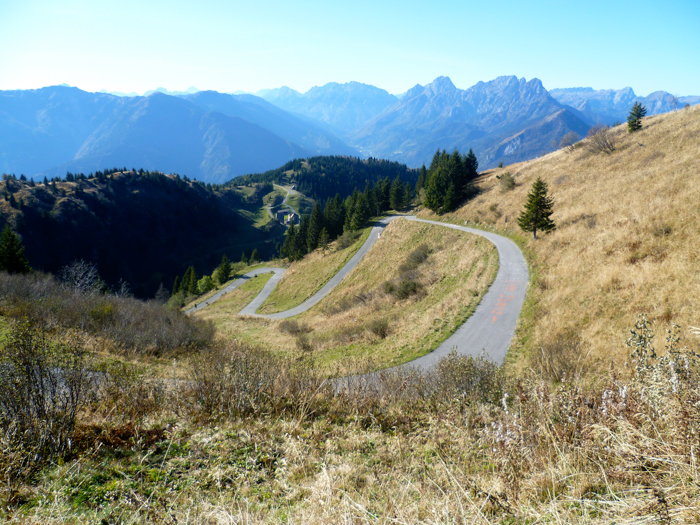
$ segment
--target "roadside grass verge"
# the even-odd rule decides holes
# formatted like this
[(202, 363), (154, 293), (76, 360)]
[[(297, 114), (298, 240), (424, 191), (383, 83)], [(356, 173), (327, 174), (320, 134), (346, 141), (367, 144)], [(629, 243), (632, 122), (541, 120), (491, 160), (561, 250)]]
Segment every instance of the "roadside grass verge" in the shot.
[(337, 241), (330, 245), (324, 256), (322, 249), (317, 249), (305, 256), (302, 260), (292, 263), (270, 296), (260, 308), (257, 313), (266, 314), (284, 311), (301, 304), (317, 292), (346, 264), (365, 242), (373, 228), (369, 227), (364, 229), (358, 239), (351, 245), (344, 249), (336, 251)]

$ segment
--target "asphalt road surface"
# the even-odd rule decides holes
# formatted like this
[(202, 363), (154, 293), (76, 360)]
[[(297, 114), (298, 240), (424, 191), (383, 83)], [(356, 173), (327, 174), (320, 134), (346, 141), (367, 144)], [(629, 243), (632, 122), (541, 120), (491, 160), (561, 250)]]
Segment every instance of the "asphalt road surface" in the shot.
[[(484, 237), (496, 246), (499, 258), (499, 268), (496, 278), (471, 317), (434, 351), (402, 366), (410, 366), (425, 370), (431, 368), (454, 348), (458, 354), (476, 356), (483, 355), (502, 365), (513, 336), (526, 293), (529, 275), (526, 262), (518, 247), (510, 240), (494, 233), (447, 223), (419, 219), (414, 216), (406, 216), (405, 219), (463, 231)], [(298, 315), (310, 309), (330, 293), (357, 265), (374, 244), (388, 223), (402, 217), (393, 215), (377, 222), (363, 245), (344, 267), (319, 291), (299, 306), (283, 312), (265, 315), (255, 313), (270, 294), (286, 270), (279, 268), (260, 268), (247, 273), (213, 296), (185, 312), (189, 314), (214, 302), (256, 275), (269, 272), (275, 273), (257, 297), (241, 311), (239, 315), (245, 315), (275, 319), (284, 319)]]

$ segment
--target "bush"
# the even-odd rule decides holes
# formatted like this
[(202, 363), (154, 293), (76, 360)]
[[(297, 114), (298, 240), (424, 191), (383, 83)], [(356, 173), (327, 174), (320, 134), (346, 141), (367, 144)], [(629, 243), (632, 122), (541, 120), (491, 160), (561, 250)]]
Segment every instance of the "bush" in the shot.
[(336, 243), (336, 250), (338, 251), (343, 250), (349, 247), (355, 243), (362, 235), (362, 231), (358, 230), (356, 231), (345, 231), (338, 239)]
[(0, 470), (9, 489), (10, 501), (18, 484), (28, 480), (48, 462), (62, 457), (70, 448), (77, 414), (86, 403), (92, 388), (92, 382), (88, 369), (90, 356), (78, 339), (60, 344), (51, 342), (39, 328), (25, 320), (14, 324), (0, 354), (0, 427), (1, 433)]
[(425, 244), (421, 244), (409, 254), (404, 262), (400, 265), (399, 270), (401, 274), (410, 272), (417, 269), (419, 265), (426, 261), (430, 254), (430, 248)]
[(283, 333), (295, 334), (308, 333), (313, 330), (307, 325), (301, 324), (295, 320), (291, 319), (286, 319), (281, 321), (278, 326), (279, 331)]
[(436, 384), (436, 396), (446, 401), (457, 398), (485, 403), (498, 404), (507, 389), (507, 382), (506, 377), (501, 368), (495, 363), (483, 357), (477, 357), (458, 355), (454, 349), (439, 361), (433, 373), (433, 379)]
[(382, 318), (380, 319), (375, 319), (370, 321), (366, 324), (366, 328), (372, 333), (382, 339), (386, 338), (389, 334), (389, 324), (387, 319)]
[(496, 177), (499, 179), (501, 192), (506, 192), (514, 189), (516, 184), (515, 181), (515, 177), (509, 172), (505, 172), (505, 173)]
[[(214, 330), (212, 325), (185, 315), (178, 310), (166, 307), (157, 301), (143, 301), (132, 298), (95, 293), (93, 287), (87, 287), (84, 291), (76, 287), (66, 287), (56, 282), (52, 276), (38, 273), (27, 275), (0, 273), (0, 315), (18, 319), (25, 317), (47, 330), (59, 327), (80, 330), (112, 340), (116, 346), (126, 351), (147, 352), (157, 354), (184, 347), (201, 347), (213, 339)], [(175, 294), (167, 304), (179, 307), (186, 299), (182, 294)]]
[(195, 418), (218, 420), (224, 417), (234, 417), (252, 413), (270, 398), (272, 389), (277, 372), (272, 364), (275, 360), (273, 356), (256, 348), (237, 343), (215, 345), (202, 351), (197, 358), (193, 360), (190, 370), (191, 384), (189, 395), (191, 403), (189, 408)]
[(581, 360), (585, 357), (582, 341), (578, 335), (568, 330), (557, 334), (534, 351), (530, 356), (530, 365), (544, 378), (550, 381), (559, 382), (566, 378), (571, 379), (580, 373), (582, 364)]
[(589, 151), (596, 154), (601, 153), (609, 154), (616, 150), (616, 143), (614, 138), (610, 132), (610, 127), (602, 124), (598, 124), (590, 129), (587, 136), (586, 147)]
[(206, 293), (215, 288), (215, 285), (211, 277), (205, 275), (198, 281), (197, 286), (197, 291), (199, 295)]

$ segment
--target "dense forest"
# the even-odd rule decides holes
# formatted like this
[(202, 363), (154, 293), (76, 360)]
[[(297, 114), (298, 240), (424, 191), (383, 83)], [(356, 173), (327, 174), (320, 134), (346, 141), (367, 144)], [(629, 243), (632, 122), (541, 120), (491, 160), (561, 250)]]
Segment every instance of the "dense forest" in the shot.
[(29, 262), (34, 269), (55, 273), (76, 260), (83, 260), (96, 265), (102, 278), (112, 287), (122, 280), (128, 282), (137, 297), (152, 297), (162, 283), (169, 290), (174, 279), (191, 264), (201, 272), (208, 271), (227, 252), (236, 258), (242, 249), (257, 248), (262, 256), (272, 256), (284, 230), (281, 225), (271, 223), (261, 230), (256, 229), (237, 212), (242, 207), (263, 204), (246, 202), (260, 197), (258, 190), (246, 197), (236, 192), (190, 180), (186, 177), (143, 171), (120, 171), (115, 169), (97, 172), (88, 176), (69, 174), (64, 178), (36, 183), (6, 174), (0, 184), (0, 229), (8, 224), (21, 236)]
[(252, 183), (273, 182), (280, 184), (295, 184), (298, 191), (315, 200), (325, 201), (332, 198), (337, 194), (343, 199), (352, 194), (356, 188), (363, 188), (368, 184), (374, 185), (379, 181), (387, 178), (393, 181), (398, 177), (405, 183), (415, 186), (419, 175), (419, 170), (409, 169), (406, 165), (396, 162), (372, 158), (365, 159), (343, 156), (320, 156), (307, 159), (297, 159), (289, 162), (280, 168), (263, 173), (243, 176), (232, 180), (228, 185), (247, 185)]

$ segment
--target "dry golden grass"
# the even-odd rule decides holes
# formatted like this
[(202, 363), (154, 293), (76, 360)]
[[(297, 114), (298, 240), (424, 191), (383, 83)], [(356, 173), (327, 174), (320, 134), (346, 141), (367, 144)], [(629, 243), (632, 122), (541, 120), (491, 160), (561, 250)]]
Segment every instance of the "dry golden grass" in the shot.
[[(371, 357), (379, 368), (406, 362), (429, 352), (448, 336), (470, 315), (493, 280), (497, 271), (497, 255), (494, 247), (482, 238), (445, 228), (412, 222), (398, 219), (389, 224), (377, 242), (351, 274), (316, 307), (294, 319), (304, 327), (306, 341), (318, 359), (327, 364), (348, 358)], [(196, 315), (214, 321), (222, 338), (238, 338), (261, 346), (274, 352), (286, 352), (298, 348), (298, 335), (284, 330), (279, 321), (240, 317), (220, 312), (216, 303)], [(410, 252), (424, 242), (432, 251), (429, 259), (418, 268), (416, 279), (422, 286), (421, 293), (400, 301), (383, 291), (383, 283), (398, 276), (399, 268)], [(388, 334), (384, 339), (372, 331), (373, 323), (387, 321)], [(307, 263), (316, 267), (323, 257), (318, 254)]]
[[(524, 347), (531, 352), (565, 332), (573, 331), (580, 336), (585, 351), (590, 351), (587, 361), (588, 369), (602, 369), (610, 366), (611, 360), (620, 366), (627, 358), (627, 351), (622, 344), (623, 335), (639, 313), (645, 312), (664, 327), (674, 322), (686, 327), (697, 324), (700, 298), (700, 281), (698, 275), (700, 232), (700, 107), (696, 106), (678, 112), (645, 118), (641, 132), (629, 134), (625, 125), (612, 130), (618, 149), (611, 154), (591, 154), (581, 147), (570, 153), (560, 150), (538, 159), (486, 172), (479, 184), (483, 194), (442, 219), (474, 222), (493, 226), (525, 238), (516, 222), (533, 182), (538, 176), (544, 179), (555, 202), (553, 218), (557, 225), (555, 232), (524, 243), (537, 272), (528, 292), (535, 303), (529, 318), (524, 318), (515, 347)], [(507, 171), (515, 175), (516, 188), (502, 193), (496, 176)], [(519, 368), (527, 364), (521, 359)]]
[(336, 251), (337, 241), (331, 244), (324, 255), (322, 250), (318, 249), (306, 255), (302, 260), (292, 263), (265, 303), (259, 308), (258, 313), (267, 314), (284, 311), (301, 304), (323, 287), (350, 259), (358, 251), (369, 235), (371, 228), (367, 228), (353, 244), (345, 249)]

